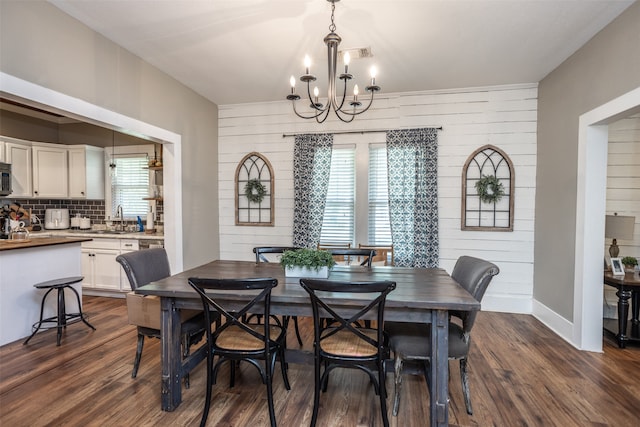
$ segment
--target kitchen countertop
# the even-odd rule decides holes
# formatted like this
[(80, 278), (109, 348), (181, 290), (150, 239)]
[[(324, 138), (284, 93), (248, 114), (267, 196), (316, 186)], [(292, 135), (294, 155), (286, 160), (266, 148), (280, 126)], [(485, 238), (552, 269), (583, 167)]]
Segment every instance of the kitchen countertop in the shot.
[(51, 237), (31, 238), (26, 241), (15, 240), (0, 240), (0, 251), (4, 251), (22, 249), (37, 247), (83, 242), (92, 240), (91, 238), (83, 237)]
[(144, 232), (112, 232), (105, 230), (72, 230), (68, 229), (64, 230), (47, 230), (32, 232), (29, 235), (31, 239), (37, 239), (45, 237), (74, 237), (101, 238), (124, 239), (131, 239), (144, 240), (148, 239), (157, 240), (164, 240), (164, 235), (161, 233), (156, 233), (148, 234)]

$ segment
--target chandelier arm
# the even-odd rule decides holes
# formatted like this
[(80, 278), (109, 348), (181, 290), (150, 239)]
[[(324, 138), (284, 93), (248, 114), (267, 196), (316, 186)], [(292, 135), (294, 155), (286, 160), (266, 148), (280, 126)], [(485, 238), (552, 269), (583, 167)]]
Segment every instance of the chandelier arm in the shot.
[(330, 105), (330, 103), (325, 110), (324, 112), (324, 116), (320, 119), (318, 117), (323, 114), (318, 114), (315, 118), (317, 123), (321, 124), (322, 123), (327, 119), (331, 110)]
[[(343, 122), (345, 123), (349, 123), (352, 122), (357, 114), (350, 113), (340, 110), (341, 111), (336, 110), (335, 113), (338, 118)], [(349, 118), (347, 119), (342, 116), (343, 114), (347, 115)]]
[(344, 85), (342, 97), (341, 101), (340, 106), (337, 106), (337, 95), (334, 94), (334, 104), (334, 108), (336, 112), (341, 111), (344, 105), (346, 99), (347, 85), (347, 79), (344, 79)]
[(317, 112), (315, 115), (305, 116), (298, 112), (296, 106), (296, 101), (292, 101), (293, 109), (295, 114), (299, 117), (305, 119), (312, 119), (316, 118), (322, 114), (322, 111)]
[(369, 101), (367, 105), (364, 109), (358, 110), (354, 110), (354, 112), (344, 111), (341, 110), (340, 112), (347, 115), (355, 117), (356, 116), (361, 114), (365, 112), (371, 107), (373, 101), (374, 93), (375, 92), (371, 92), (371, 97), (370, 95)]
[(328, 109), (329, 109), (329, 101), (327, 107), (323, 108), (322, 104), (320, 103), (315, 102), (313, 98), (312, 97), (310, 90), (310, 84), (311, 83), (307, 82), (307, 93), (310, 104), (311, 107), (315, 110), (319, 112), (318, 114), (320, 114), (324, 112)]

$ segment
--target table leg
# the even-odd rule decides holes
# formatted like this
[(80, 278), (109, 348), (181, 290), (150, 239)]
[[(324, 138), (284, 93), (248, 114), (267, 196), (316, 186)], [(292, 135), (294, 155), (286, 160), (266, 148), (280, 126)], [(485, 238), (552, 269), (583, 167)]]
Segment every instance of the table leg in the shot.
[(161, 398), (162, 410), (167, 411), (173, 411), (181, 404), (181, 389), (182, 367), (181, 342), (180, 329), (181, 327), (179, 310), (175, 308), (175, 302), (173, 298), (167, 297), (161, 297), (161, 366), (162, 370), (161, 387)]
[(432, 310), (431, 342), (431, 375), (432, 381), (430, 395), (430, 426), (448, 426), (448, 421), (449, 398), (448, 391), (448, 378), (449, 374), (448, 365), (448, 312), (445, 310)]
[(619, 297), (618, 306), (618, 344), (620, 348), (625, 348), (627, 339), (628, 341), (627, 332), (627, 323), (629, 308), (629, 300), (633, 291), (624, 288), (620, 288), (615, 294)]
[(637, 325), (640, 321), (639, 322), (640, 302), (640, 291), (635, 290), (633, 291), (632, 292), (632, 323)]

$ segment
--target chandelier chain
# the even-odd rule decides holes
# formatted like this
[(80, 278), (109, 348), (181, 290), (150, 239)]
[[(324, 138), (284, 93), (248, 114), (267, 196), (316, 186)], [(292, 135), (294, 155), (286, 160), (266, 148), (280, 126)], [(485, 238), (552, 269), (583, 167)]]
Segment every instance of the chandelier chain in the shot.
[(330, 32), (335, 32), (336, 28), (336, 26), (334, 22), (335, 3), (336, 2), (332, 2), (331, 22), (331, 24), (329, 27)]

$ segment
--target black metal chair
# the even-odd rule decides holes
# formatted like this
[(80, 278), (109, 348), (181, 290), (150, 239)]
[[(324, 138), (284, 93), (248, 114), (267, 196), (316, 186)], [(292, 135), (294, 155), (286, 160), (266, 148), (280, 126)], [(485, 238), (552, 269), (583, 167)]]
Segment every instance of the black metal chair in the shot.
[[(431, 383), (428, 366), (431, 350), (430, 325), (413, 323), (397, 322), (387, 322), (384, 327), (389, 336), (390, 347), (395, 356), (394, 371), (394, 397), (393, 416), (397, 415), (399, 406), (401, 383), (401, 375), (403, 363), (408, 360), (419, 361), (423, 366), (426, 380), (429, 387)], [(449, 360), (460, 360), (460, 374), (467, 413), (473, 415), (468, 379), (467, 365), (470, 342), (470, 334), (478, 312), (450, 311), (450, 317), (448, 338), (449, 348)], [(458, 259), (451, 275), (456, 281), (474, 296), (480, 302), (493, 277), (499, 273), (499, 268), (493, 263), (478, 258), (463, 256)], [(457, 318), (461, 323), (450, 321)]]
[[(270, 246), (268, 247), (254, 247), (253, 251), (256, 257), (256, 263), (265, 262), (267, 263), (272, 262), (264, 255), (269, 254), (281, 254), (285, 251), (290, 250), (295, 250), (300, 249), (296, 247), (274, 246)], [(301, 347), (303, 344), (299, 329), (298, 320), (298, 316), (283, 316), (283, 325), (288, 326), (289, 321), (292, 320), (293, 321), (296, 337), (299, 344)], [(259, 319), (262, 317), (258, 315), (251, 315), (245, 320), (249, 320), (255, 316), (255, 317)]]
[[(164, 248), (155, 248), (120, 254), (115, 260), (121, 264), (127, 276), (131, 289), (135, 291), (138, 287), (171, 276), (170, 266), (166, 252)], [(185, 359), (189, 354), (190, 346), (200, 341), (205, 334), (205, 318), (203, 313), (199, 311), (194, 311), (193, 316), (181, 324), (181, 330), (183, 353)], [(161, 330), (142, 326), (137, 326), (138, 337), (136, 354), (131, 378), (136, 378), (140, 363), (145, 337), (161, 338)], [(189, 388), (189, 376), (185, 375), (185, 386)]]
[[(387, 295), (396, 287), (396, 283), (391, 281), (369, 282), (345, 282), (302, 278), (300, 284), (310, 296), (314, 325), (314, 369), (315, 375), (314, 402), (311, 425), (316, 426), (320, 401), (320, 390), (327, 391), (329, 372), (338, 367), (348, 367), (360, 369), (368, 374), (379, 397), (383, 423), (385, 427), (389, 425), (387, 413), (385, 379), (385, 361), (388, 355), (388, 344), (386, 335), (383, 330), (384, 318), (384, 308)], [(348, 311), (332, 305), (330, 297), (324, 298), (324, 292), (358, 294)], [(356, 324), (365, 317), (373, 317), (373, 313), (377, 322), (377, 328), (361, 328)], [(328, 325), (322, 321), (323, 316), (335, 319)], [(360, 297), (361, 294), (370, 294), (370, 298)], [(321, 376), (321, 366), (325, 367)]]
[[(272, 278), (227, 279), (189, 278), (189, 283), (200, 296), (206, 321), (210, 321), (210, 309), (216, 310), (225, 321), (213, 331), (208, 327), (206, 333), (208, 350), (207, 355), (207, 377), (205, 406), (200, 425), (205, 427), (210, 407), (212, 385), (215, 384), (218, 370), (222, 363), (230, 360), (230, 387), (234, 386), (236, 362), (247, 361), (257, 368), (267, 389), (267, 397), (271, 426), (276, 426), (275, 410), (273, 400), (272, 379), (276, 358), (280, 358), (282, 374), (286, 389), (290, 390), (285, 357), (286, 341), (286, 330), (283, 325), (264, 322), (260, 325), (243, 323), (243, 316), (252, 311), (259, 312), (266, 319), (270, 319), (270, 298), (272, 288), (277, 287), (277, 280)], [(240, 293), (249, 292), (253, 299), (239, 310), (235, 306), (233, 312), (224, 306), (213, 296), (207, 294), (206, 290)], [(257, 360), (264, 360), (264, 369), (260, 364)], [(214, 363), (215, 355), (220, 358)]]
[(332, 248), (328, 250), (337, 262), (341, 262), (347, 265), (351, 265), (355, 261), (358, 265), (371, 267), (373, 258), (376, 254), (376, 250), (372, 248)]

